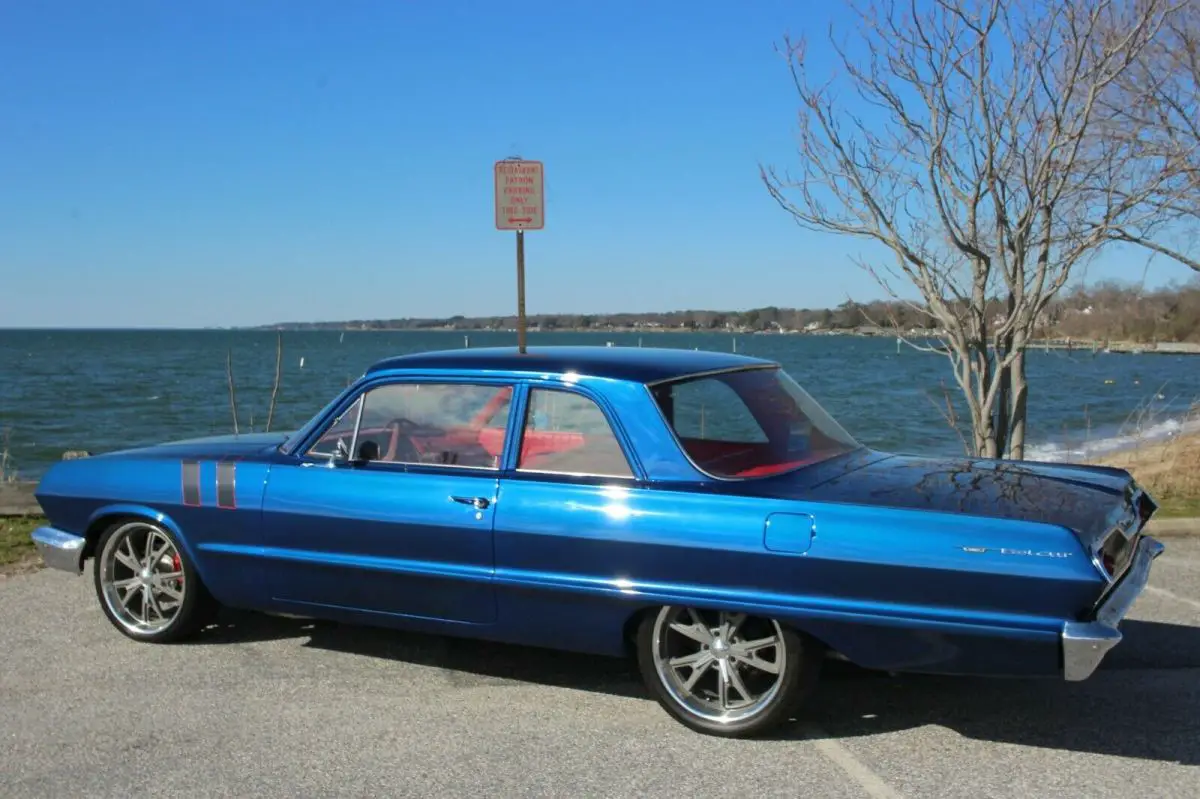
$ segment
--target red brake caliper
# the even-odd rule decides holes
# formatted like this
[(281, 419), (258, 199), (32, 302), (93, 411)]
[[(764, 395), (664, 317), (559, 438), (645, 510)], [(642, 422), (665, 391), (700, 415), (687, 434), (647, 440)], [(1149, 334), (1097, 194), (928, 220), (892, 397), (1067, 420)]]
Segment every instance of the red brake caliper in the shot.
[(178, 573), (179, 577), (177, 578), (176, 589), (181, 591), (183, 583), (182, 565), (181, 559), (178, 553), (175, 553), (172, 557), (172, 571)]

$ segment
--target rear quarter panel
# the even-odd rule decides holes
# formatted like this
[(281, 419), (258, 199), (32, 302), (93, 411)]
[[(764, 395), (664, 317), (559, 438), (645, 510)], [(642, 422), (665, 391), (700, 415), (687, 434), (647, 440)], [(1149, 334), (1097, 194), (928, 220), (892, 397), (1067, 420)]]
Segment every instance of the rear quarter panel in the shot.
[[(731, 492), (679, 488), (582, 485), (531, 479), (505, 480), (496, 514), (496, 575), (501, 616), (520, 641), (616, 652), (631, 615), (667, 603), (765, 613), (788, 621), (859, 664), (875, 668), (976, 673), (1053, 673), (1058, 667), (1060, 625), (1095, 600), (1101, 581), (1073, 534), (1064, 528), (959, 515), (746, 496)], [(773, 532), (766, 521), (774, 514), (785, 522)], [(1004, 554), (1001, 550), (1053, 554)]]

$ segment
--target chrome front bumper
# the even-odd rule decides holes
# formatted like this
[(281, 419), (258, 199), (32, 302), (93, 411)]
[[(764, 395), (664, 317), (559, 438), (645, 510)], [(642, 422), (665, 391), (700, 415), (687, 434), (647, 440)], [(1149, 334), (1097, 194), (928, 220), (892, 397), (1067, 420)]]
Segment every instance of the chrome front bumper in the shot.
[(47, 567), (58, 569), (78, 574), (82, 573), (85, 538), (50, 527), (38, 527), (31, 535), (37, 550)]
[(1152, 562), (1164, 551), (1164, 546), (1158, 541), (1147, 536), (1140, 540), (1130, 566), (1122, 578), (1110, 591), (1095, 611), (1092, 620), (1066, 622), (1062, 629), (1063, 677), (1070, 682), (1084, 680), (1091, 676), (1108, 652), (1123, 639), (1118, 627), (1144, 589), (1148, 581)]

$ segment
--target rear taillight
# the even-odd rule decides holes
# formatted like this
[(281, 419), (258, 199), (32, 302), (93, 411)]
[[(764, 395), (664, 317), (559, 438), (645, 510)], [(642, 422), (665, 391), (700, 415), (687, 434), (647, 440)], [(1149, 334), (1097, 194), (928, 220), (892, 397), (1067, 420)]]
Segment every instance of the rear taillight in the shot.
[(1125, 572), (1131, 564), (1139, 542), (1142, 528), (1157, 509), (1157, 505), (1151, 497), (1131, 482), (1126, 491), (1126, 500), (1125, 517), (1109, 529), (1098, 550), (1093, 551), (1093, 562), (1096, 567), (1110, 583), (1116, 582)]
[(1130, 539), (1126, 539), (1124, 533), (1119, 529), (1114, 529), (1105, 540), (1100, 550), (1097, 554), (1096, 561), (1104, 575), (1109, 581), (1114, 581), (1121, 576), (1130, 564), (1137, 545), (1138, 538), (1136, 534)]

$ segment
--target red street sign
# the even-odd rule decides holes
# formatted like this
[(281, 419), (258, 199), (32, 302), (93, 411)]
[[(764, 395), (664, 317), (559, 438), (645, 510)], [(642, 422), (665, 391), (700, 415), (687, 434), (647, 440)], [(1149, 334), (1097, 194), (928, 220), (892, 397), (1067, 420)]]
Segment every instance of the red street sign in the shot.
[(511, 159), (496, 162), (494, 168), (495, 190), (495, 228), (502, 230), (535, 230), (544, 228), (544, 179), (542, 162)]

